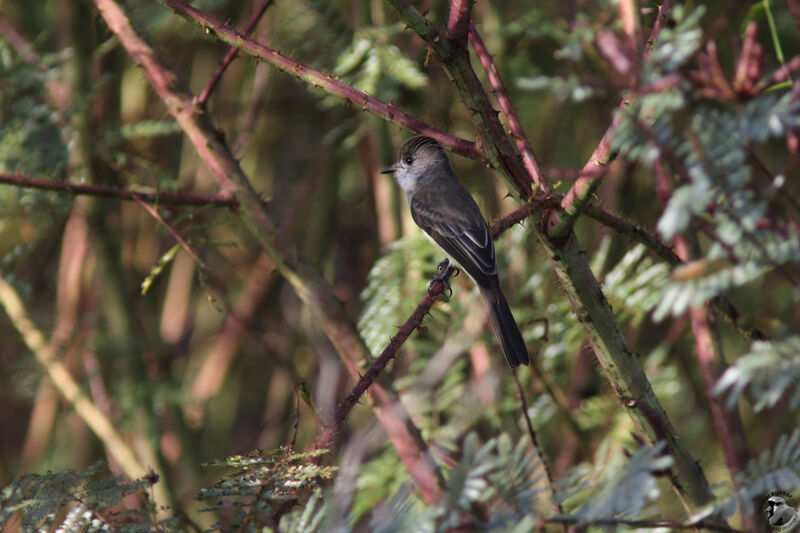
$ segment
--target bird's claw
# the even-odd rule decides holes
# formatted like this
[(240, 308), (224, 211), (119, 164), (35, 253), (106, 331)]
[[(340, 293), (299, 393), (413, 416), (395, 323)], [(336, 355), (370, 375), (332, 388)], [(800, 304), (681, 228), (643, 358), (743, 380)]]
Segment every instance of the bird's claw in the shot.
[(448, 293), (446, 297), (448, 300), (452, 295), (452, 289), (448, 281), (451, 276), (456, 276), (460, 273), (460, 269), (452, 264), (451, 266), (449, 259), (446, 258), (437, 265), (439, 273), (433, 277), (429, 283), (428, 288), (429, 292), (433, 290), (433, 286), (436, 281), (441, 281), (444, 286), (444, 290)]

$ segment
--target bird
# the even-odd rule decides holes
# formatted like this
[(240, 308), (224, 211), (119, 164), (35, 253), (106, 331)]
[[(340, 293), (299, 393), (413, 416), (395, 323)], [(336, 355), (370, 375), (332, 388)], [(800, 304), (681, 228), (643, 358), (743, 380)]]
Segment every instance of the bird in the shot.
[(487, 309), (489, 319), (506, 360), (512, 369), (530, 362), (528, 350), (499, 283), (496, 255), (492, 237), (487, 224), (476, 202), (454, 173), (449, 159), (441, 145), (431, 137), (419, 135), (407, 139), (400, 148), (398, 159), (395, 163), (381, 170), (382, 174), (393, 174), (400, 187), (405, 193), (414, 222), (475, 281)]
[(795, 509), (794, 509), (786, 503), (785, 499), (778, 496), (771, 496), (767, 501), (767, 507), (765, 511), (766, 512), (768, 521), (771, 526), (780, 526), (785, 525), (791, 521), (795, 513)]

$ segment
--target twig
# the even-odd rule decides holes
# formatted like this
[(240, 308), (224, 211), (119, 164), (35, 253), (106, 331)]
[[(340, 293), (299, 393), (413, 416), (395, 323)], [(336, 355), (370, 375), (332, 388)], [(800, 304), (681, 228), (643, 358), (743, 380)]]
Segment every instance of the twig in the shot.
[[(518, 377), (516, 370), (512, 370), (512, 377), (517, 387), (522, 406), (521, 410), (534, 448), (540, 463), (545, 473), (551, 492), (555, 492), (554, 486), (555, 480), (542, 450), (540, 446), (533, 426), (528, 413), (529, 406), (523, 389)], [(564, 514), (563, 508), (560, 502), (554, 501), (554, 505), (558, 513), (562, 515)]]
[(450, 0), (450, 10), (447, 28), (447, 37), (453, 42), (465, 46), (467, 39), (467, 35), (471, 28), (471, 22), (470, 22), (473, 0)]
[[(423, 299), (412, 313), (377, 359), (373, 362), (348, 395), (338, 406), (333, 421), (325, 430), (315, 446), (316, 449), (330, 448), (334, 438), (339, 432), (343, 423), (351, 410), (389, 362), (396, 357), (397, 351), (422, 322), (435, 302), (445, 291), (444, 281), (438, 280), (433, 283)], [(446, 280), (451, 277), (456, 268), (450, 264), (444, 273)]]
[(194, 251), (191, 247), (171, 225), (166, 222), (154, 208), (143, 201), (138, 195), (134, 195), (134, 199), (157, 221), (173, 236), (185, 251), (189, 254), (202, 270), (208, 272), (209, 270), (207, 266)]
[[(197, 99), (198, 104), (204, 106), (210, 95), (220, 80), (223, 74), (238, 53), (238, 48), (231, 46), (223, 60), (214, 73), (206, 86), (201, 92)], [(256, 25), (272, 2), (272, 0), (262, 0), (262, 2), (254, 13), (243, 31), (243, 35), (248, 35)]]
[(546, 171), (547, 175), (553, 179), (564, 180), (576, 180), (585, 177), (600, 177), (608, 173), (608, 167), (600, 167), (593, 169), (586, 170), (582, 169), (571, 168), (549, 167)]
[(10, 174), (0, 173), (0, 182), (24, 188), (32, 188), (65, 192), (77, 195), (84, 195), (106, 197), (132, 201), (136, 200), (149, 203), (176, 205), (210, 205), (231, 207), (235, 208), (238, 204), (236, 198), (229, 194), (217, 194), (207, 195), (177, 192), (154, 192), (140, 191), (97, 185), (87, 185), (53, 181), (47, 179), (26, 177), (18, 174)]
[(684, 263), (681, 259), (673, 250), (654, 235), (643, 228), (638, 224), (629, 222), (598, 207), (590, 204), (584, 209), (584, 213), (589, 217), (644, 245), (651, 253), (671, 266), (675, 266)]
[(57, 358), (50, 344), (46, 342), (44, 336), (29, 318), (15, 289), (0, 274), (0, 302), (16, 330), (20, 333), (26, 345), (33, 353), (39, 363), (44, 369), (54, 385), (65, 399), (70, 404), (116, 460), (125, 474), (131, 479), (137, 479), (147, 475), (148, 470), (129, 445), (125, 442), (112, 423), (101, 411), (82, 391), (80, 386), (62, 361)]
[(295, 388), (296, 403), (295, 408), (295, 414), (293, 426), (292, 437), (290, 441), (290, 448), (293, 452), (296, 448), (296, 443), (298, 432), (300, 416), (300, 395), (299, 386)]
[(495, 240), (509, 229), (529, 216), (542, 211), (548, 208), (556, 208), (559, 204), (560, 196), (552, 196), (547, 198), (535, 199), (523, 205), (490, 226), (490, 233)]
[(327, 75), (321, 73), (260, 43), (247, 38), (211, 17), (179, 0), (161, 0), (163, 4), (196, 23), (206, 32), (213, 33), (221, 40), (252, 56), (264, 61), (279, 69), (335, 96), (344, 99), (346, 103), (359, 107), (418, 133), (429, 136), (455, 152), (471, 158), (480, 158), (481, 154), (474, 143), (442, 131), (423, 121)]
[[(444, 284), (439, 281), (433, 283), (431, 287), (422, 300), (380, 355), (361, 378), (348, 396), (340, 403), (334, 416), (334, 420), (324, 432), (317, 443), (316, 449), (329, 448), (344, 421), (353, 407), (390, 360), (396, 357), (396, 352), (420, 324), (436, 300), (444, 291)], [(492, 225), (490, 231), (492, 238), (496, 239), (506, 231), (528, 216), (544, 209), (558, 204), (558, 198), (536, 200), (524, 205)], [(448, 278), (452, 275), (453, 268), (452, 264), (445, 273)]]
[[(576, 419), (572, 414), (569, 405), (569, 400), (544, 370), (539, 360), (535, 357), (531, 359), (531, 373), (536, 379), (543, 386), (545, 391), (552, 401), (560, 418), (570, 429), (575, 437), (577, 446), (584, 457), (590, 457), (592, 454), (589, 444), (590, 439), (587, 431), (582, 429)], [(549, 327), (546, 317), (544, 318), (545, 328)]]
[(519, 151), (522, 156), (523, 164), (539, 190), (546, 195), (549, 194), (549, 189), (542, 176), (530, 144), (525, 134), (502, 80), (494, 63), (474, 25), (470, 23), (469, 40), (487, 75), (495, 96), (508, 122), (509, 128)]

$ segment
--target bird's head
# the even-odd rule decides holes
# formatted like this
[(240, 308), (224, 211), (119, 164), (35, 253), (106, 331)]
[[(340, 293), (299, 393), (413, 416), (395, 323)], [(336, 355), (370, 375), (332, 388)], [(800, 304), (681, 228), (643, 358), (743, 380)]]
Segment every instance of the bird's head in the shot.
[(412, 193), (419, 183), (432, 179), (444, 172), (452, 175), (452, 169), (448, 159), (441, 145), (435, 139), (425, 136), (416, 136), (407, 140), (400, 149), (398, 161), (380, 171), (384, 174), (394, 173), (401, 188), (408, 193)]

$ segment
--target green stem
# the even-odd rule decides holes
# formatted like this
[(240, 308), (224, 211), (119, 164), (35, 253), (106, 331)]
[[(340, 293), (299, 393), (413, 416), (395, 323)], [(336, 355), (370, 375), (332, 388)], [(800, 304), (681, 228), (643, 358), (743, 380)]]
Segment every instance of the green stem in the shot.
[(777, 58), (781, 65), (785, 65), (785, 60), (781, 45), (778, 36), (777, 29), (773, 15), (771, 11), (770, 0), (762, 0), (770, 32)]

